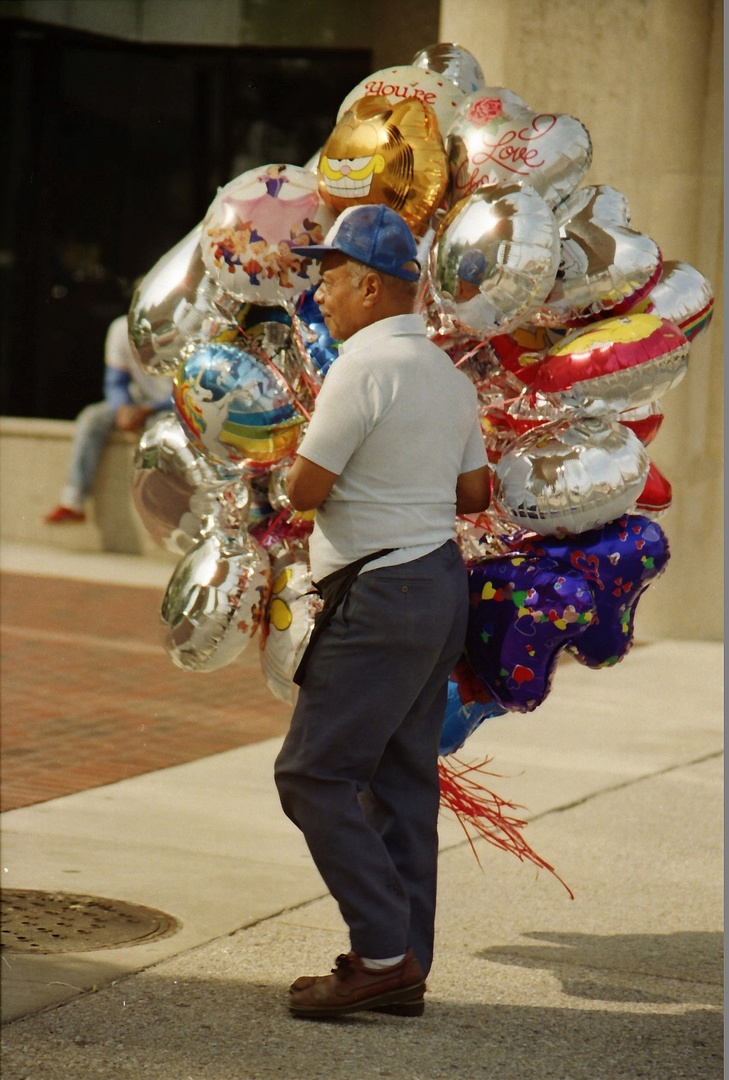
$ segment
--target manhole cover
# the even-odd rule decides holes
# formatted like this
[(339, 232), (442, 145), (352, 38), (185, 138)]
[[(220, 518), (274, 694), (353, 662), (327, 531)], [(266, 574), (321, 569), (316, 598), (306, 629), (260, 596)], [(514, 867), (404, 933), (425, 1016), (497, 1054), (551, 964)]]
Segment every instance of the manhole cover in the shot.
[(0, 893), (2, 912), (2, 948), (17, 951), (43, 953), (74, 952), (113, 948), (143, 943), (173, 934), (181, 927), (174, 917), (154, 909), (112, 899), (56, 892), (3, 889)]

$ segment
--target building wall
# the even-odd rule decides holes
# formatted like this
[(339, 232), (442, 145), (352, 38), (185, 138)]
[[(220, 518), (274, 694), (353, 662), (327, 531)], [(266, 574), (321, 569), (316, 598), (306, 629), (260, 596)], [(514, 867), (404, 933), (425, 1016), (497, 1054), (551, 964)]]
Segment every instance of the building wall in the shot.
[(409, 62), (416, 51), (438, 40), (439, 0), (359, 0), (351, 4), (335, 0), (167, 0), (3, 0), (1, 15), (38, 20), (105, 35), (147, 42), (179, 43), (206, 45), (248, 45), (301, 48), (363, 48), (372, 50), (373, 70)]
[(688, 372), (682, 383), (663, 399), (665, 421), (649, 453), (673, 486), (674, 504), (660, 522), (670, 541), (672, 557), (665, 573), (641, 599), (636, 628), (645, 637), (721, 639), (723, 631), (723, 310), (723, 4), (717, 0), (441, 0), (440, 40), (458, 42), (477, 57), (489, 85), (508, 87), (537, 110), (575, 115), (590, 131), (594, 150), (593, 163), (584, 183), (612, 185), (624, 194), (630, 204), (633, 228), (655, 239), (666, 259), (683, 259), (711, 280), (717, 300), (711, 328), (692, 344)]

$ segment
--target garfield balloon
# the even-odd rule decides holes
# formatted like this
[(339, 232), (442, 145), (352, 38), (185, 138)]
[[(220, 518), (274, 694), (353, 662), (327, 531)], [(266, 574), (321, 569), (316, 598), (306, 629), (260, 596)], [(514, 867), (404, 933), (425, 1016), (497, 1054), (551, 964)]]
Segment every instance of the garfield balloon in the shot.
[(322, 202), (337, 215), (348, 206), (385, 203), (402, 216), (415, 233), (423, 233), (431, 215), (441, 202), (446, 189), (448, 172), (447, 159), (434, 113), (430, 107), (413, 98), (393, 105), (386, 97), (370, 96), (355, 101), (336, 125), (322, 150), (319, 162), (319, 190)]

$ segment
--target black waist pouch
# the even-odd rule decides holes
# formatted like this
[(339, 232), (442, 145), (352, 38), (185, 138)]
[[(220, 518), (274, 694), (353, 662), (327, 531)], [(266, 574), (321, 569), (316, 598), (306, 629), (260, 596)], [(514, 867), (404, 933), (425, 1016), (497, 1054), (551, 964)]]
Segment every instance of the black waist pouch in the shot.
[(319, 582), (314, 583), (315, 588), (324, 601), (323, 606), (315, 617), (309, 641), (293, 676), (294, 683), (300, 686), (303, 681), (307, 664), (314, 646), (319, 637), (328, 624), (347, 594), (363, 566), (390, 553), (395, 548), (386, 548), (365, 556), (326, 576)]

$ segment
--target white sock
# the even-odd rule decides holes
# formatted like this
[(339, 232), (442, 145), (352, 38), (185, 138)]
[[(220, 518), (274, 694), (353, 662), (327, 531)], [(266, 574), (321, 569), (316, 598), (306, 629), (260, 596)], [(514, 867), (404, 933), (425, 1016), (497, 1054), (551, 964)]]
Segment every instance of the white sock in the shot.
[(377, 971), (393, 966), (401, 962), (405, 958), (406, 954), (401, 954), (393, 957), (381, 959), (375, 959), (360, 957), (362, 963), (366, 970)]
[(80, 513), (84, 511), (84, 499), (75, 487), (67, 486), (62, 489), (60, 501), (62, 506)]

